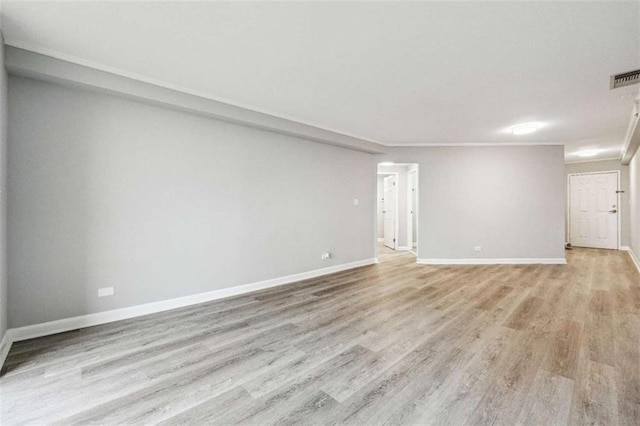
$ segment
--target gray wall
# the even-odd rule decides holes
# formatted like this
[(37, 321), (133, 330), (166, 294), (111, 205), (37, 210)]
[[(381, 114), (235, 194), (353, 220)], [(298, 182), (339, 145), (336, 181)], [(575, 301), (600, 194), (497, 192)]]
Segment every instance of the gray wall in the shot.
[(629, 180), (630, 220), (629, 232), (630, 236), (629, 242), (630, 248), (638, 259), (640, 259), (640, 151), (637, 151), (631, 161), (629, 168)]
[[(16, 327), (219, 289), (374, 257), (375, 161), (420, 164), (419, 258), (439, 259), (484, 258), (563, 258), (564, 235), (565, 169), (561, 146), (393, 148), (386, 156), (371, 155), (235, 125), (115, 97), (17, 77), (9, 77), (9, 235), (9, 326)], [(115, 286), (115, 297), (96, 298), (98, 287)], [(321, 252), (333, 252), (332, 260), (320, 261)], [(483, 252), (473, 252), (476, 245), (483, 246)]]
[[(374, 257), (375, 166), (372, 155), (235, 125), (107, 95), (11, 76), (9, 80), (9, 326), (16, 327), (187, 295), (269, 279)], [(115, 286), (115, 297), (97, 298), (97, 288)], [(321, 262), (320, 255), (329, 250), (334, 258)], [(354, 206), (353, 198), (359, 198), (359, 206)]]
[[(376, 161), (393, 161), (401, 163), (419, 163), (419, 219), (418, 258), (427, 259), (502, 258), (564, 258), (564, 211), (566, 187), (565, 179), (564, 150), (562, 146), (494, 146), (472, 147), (451, 147), (395, 148), (386, 155), (376, 156)], [(474, 252), (473, 246), (483, 246), (483, 252)]]
[(6, 178), (7, 172), (7, 87), (7, 75), (4, 64), (4, 37), (0, 34), (0, 68), (0, 340), (3, 338), (8, 327), (7, 296), (7, 238), (6, 233), (7, 229), (6, 225), (7, 207), (7, 182)]
[[(578, 173), (583, 173), (607, 171), (620, 171), (620, 189), (626, 192), (621, 194), (619, 208), (620, 212), (621, 246), (629, 246), (630, 240), (630, 219), (629, 214), (630, 210), (629, 193), (629, 166), (623, 166), (619, 160), (612, 160), (608, 161), (599, 161), (575, 163), (566, 163), (565, 168), (567, 179), (569, 174)], [(567, 199), (565, 199), (565, 221), (568, 217), (567, 204)], [(568, 224), (567, 222), (565, 239), (568, 241)]]

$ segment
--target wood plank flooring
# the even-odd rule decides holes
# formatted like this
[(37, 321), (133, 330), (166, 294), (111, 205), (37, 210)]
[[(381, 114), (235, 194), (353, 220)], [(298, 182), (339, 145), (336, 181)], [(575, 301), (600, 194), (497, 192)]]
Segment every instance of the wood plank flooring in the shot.
[(640, 276), (625, 252), (576, 249), (568, 252), (568, 265), (486, 266), (417, 266), (414, 256), (383, 251), (381, 264), (219, 301), (13, 344), (0, 379), (0, 422), (4, 424), (278, 424), (565, 424), (640, 425)]

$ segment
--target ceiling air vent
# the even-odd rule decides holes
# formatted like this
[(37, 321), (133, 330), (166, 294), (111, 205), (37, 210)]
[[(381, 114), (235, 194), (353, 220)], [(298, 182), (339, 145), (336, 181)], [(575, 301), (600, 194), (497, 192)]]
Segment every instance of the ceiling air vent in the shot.
[(611, 76), (610, 89), (613, 89), (627, 86), (640, 83), (640, 70), (631, 71)]

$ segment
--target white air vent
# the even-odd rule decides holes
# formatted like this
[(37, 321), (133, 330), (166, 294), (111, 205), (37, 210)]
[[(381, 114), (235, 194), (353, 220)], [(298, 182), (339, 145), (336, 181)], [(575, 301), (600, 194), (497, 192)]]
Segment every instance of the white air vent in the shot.
[(631, 71), (611, 76), (610, 85), (610, 89), (618, 88), (640, 83), (640, 70)]

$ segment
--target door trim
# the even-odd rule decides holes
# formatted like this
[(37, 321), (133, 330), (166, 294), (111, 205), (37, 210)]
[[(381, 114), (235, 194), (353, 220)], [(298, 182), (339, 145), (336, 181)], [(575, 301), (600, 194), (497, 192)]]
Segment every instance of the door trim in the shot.
[[(616, 173), (617, 177), (617, 190), (620, 191), (621, 183), (621, 175), (619, 170), (612, 170), (608, 171), (587, 172), (575, 173), (571, 173), (567, 174), (567, 207), (566, 211), (567, 231), (567, 242), (571, 243), (571, 186), (570, 184), (572, 176), (591, 175), (605, 174)], [(616, 249), (620, 251), (621, 243), (621, 213), (622, 209), (621, 200), (621, 195), (618, 191), (616, 195), (617, 217), (617, 240)]]
[[(418, 187), (419, 167), (415, 169), (408, 171), (407, 176), (407, 212), (409, 212), (407, 215), (407, 232), (408, 250), (417, 256), (418, 242), (419, 241), (413, 241), (413, 224), (410, 216), (413, 209), (411, 189), (411, 175), (415, 174), (416, 210), (412, 215), (415, 215), (416, 229), (416, 240), (418, 239), (419, 220), (418, 216), (419, 206), (419, 195)], [(415, 242), (415, 253), (413, 246)]]
[[(399, 226), (398, 215), (399, 203), (398, 194), (399, 172), (377, 172), (377, 176), (384, 176), (386, 177), (394, 175), (396, 180), (396, 185), (394, 185), (395, 199), (394, 224), (394, 238), (395, 242), (394, 246), (394, 250), (398, 250), (399, 244)], [(377, 205), (376, 207), (376, 215), (377, 213)], [(377, 224), (377, 217), (376, 222)]]

